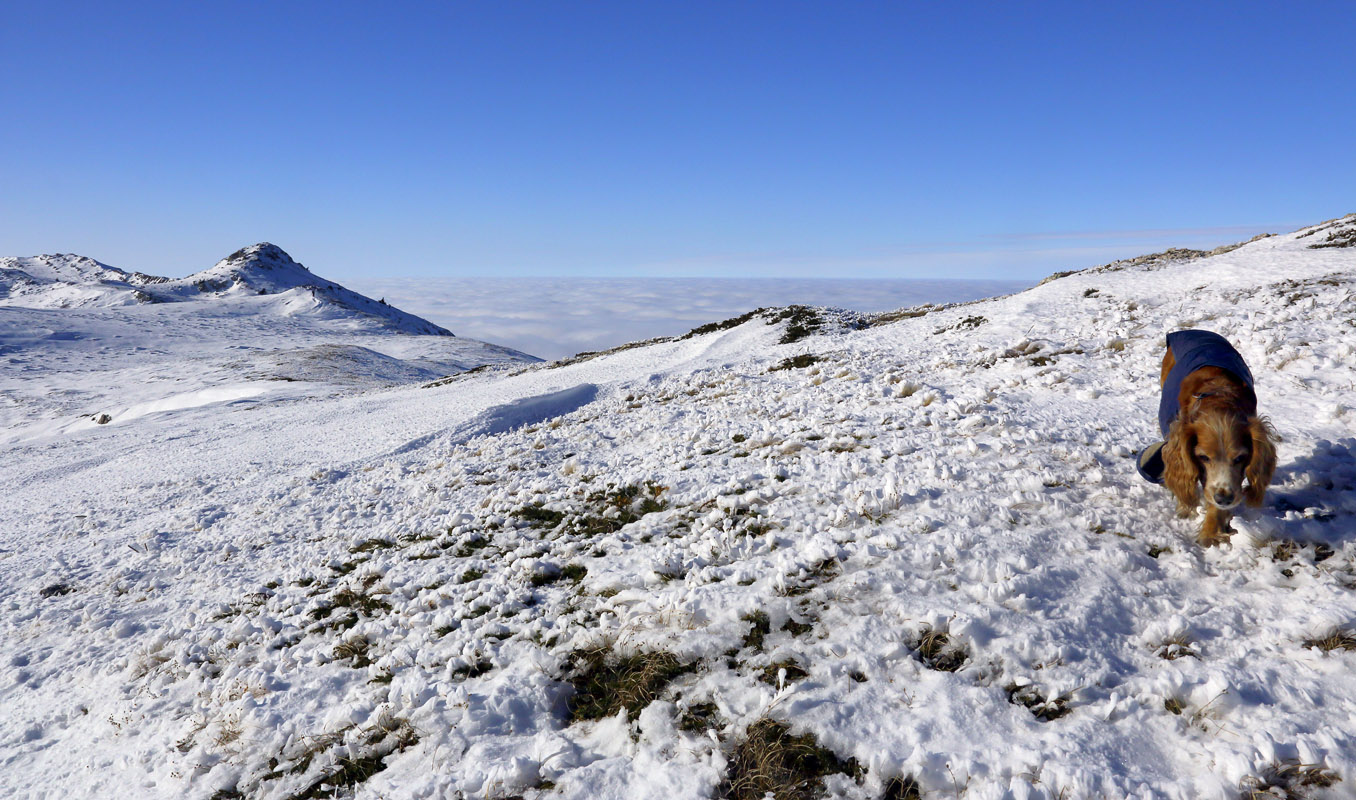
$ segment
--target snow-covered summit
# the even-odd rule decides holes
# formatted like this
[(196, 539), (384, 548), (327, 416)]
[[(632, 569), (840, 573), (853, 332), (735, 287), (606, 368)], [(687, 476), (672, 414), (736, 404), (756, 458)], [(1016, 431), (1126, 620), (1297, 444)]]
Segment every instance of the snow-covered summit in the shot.
[(115, 307), (149, 303), (229, 300), (234, 313), (316, 317), (331, 320), (348, 318), (359, 324), (370, 324), (399, 333), (451, 336), (451, 331), (316, 275), (274, 244), (263, 242), (238, 250), (209, 268), (180, 279), (124, 271), (83, 256), (68, 254), (0, 258), (0, 307), (53, 308)]
[(218, 262), (212, 267), (184, 278), (167, 282), (161, 291), (192, 290), (202, 294), (273, 294), (301, 287), (314, 287), (320, 289), (342, 288), (336, 284), (316, 276), (279, 247), (271, 243), (262, 242), (238, 250)]

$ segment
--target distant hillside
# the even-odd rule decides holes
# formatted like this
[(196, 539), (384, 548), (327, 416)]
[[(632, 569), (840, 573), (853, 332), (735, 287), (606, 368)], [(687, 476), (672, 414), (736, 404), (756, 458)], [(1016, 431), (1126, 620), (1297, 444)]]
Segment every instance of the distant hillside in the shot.
[(240, 249), (208, 269), (178, 280), (122, 270), (80, 255), (64, 254), (0, 258), (0, 306), (47, 308), (117, 307), (140, 304), (231, 299), (239, 313), (268, 313), (288, 316), (309, 315), (325, 318), (352, 316), (400, 333), (447, 336), (453, 333), (424, 319), (355, 292), (316, 275), (272, 243), (261, 243)]

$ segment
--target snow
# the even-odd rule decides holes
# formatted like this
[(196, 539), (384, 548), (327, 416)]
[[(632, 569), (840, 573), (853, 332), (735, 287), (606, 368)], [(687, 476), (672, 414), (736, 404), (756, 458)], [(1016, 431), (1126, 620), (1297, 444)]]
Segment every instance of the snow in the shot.
[[(81, 256), (66, 254), (0, 259), (0, 307), (51, 308), (106, 307), (139, 304), (215, 301), (216, 306), (227, 305), (237, 313), (307, 316), (319, 320), (349, 319), (355, 325), (419, 334), (450, 336), (452, 332), (315, 275), (272, 243), (261, 243), (241, 249), (207, 269), (178, 280), (124, 271)], [(221, 304), (223, 298), (232, 298), (235, 303)]]
[[(1355, 250), (1309, 247), (1308, 228), (1198, 260), (1122, 263), (1074, 274), (1011, 296), (901, 315), (864, 328), (838, 324), (785, 344), (786, 325), (756, 317), (739, 326), (558, 365), (511, 361), (444, 380), (385, 385), (275, 381), (283, 394), (231, 397), (241, 372), (262, 369), (257, 350), (228, 351), (247, 364), (226, 367), (224, 341), (252, 342), (248, 317), (194, 318), (200, 304), (3, 312), (7, 391), (30, 387), (9, 414), (0, 488), (0, 795), (295, 798), (365, 764), (342, 794), (363, 797), (712, 797), (751, 723), (772, 718), (864, 770), (824, 780), (828, 795), (875, 799), (891, 777), (911, 775), (930, 798), (1236, 798), (1244, 781), (1286, 761), (1322, 766), (1343, 779), (1314, 797), (1349, 797), (1356, 778), (1356, 652), (1303, 644), (1356, 621)], [(1168, 493), (1137, 478), (1132, 454), (1155, 436), (1158, 364), (1168, 329), (1204, 326), (1231, 339), (1252, 366), (1262, 407), (1282, 436), (1280, 467), (1265, 507), (1243, 513), (1228, 544), (1203, 551), (1192, 542), (1198, 520), (1177, 520)], [(639, 709), (570, 723), (570, 655), (602, 646), (621, 654), (667, 652), (692, 665)], [(148, 366), (127, 364), (130, 348), (101, 352), (107, 337), (137, 328), (122, 312), (194, 305), (136, 346), (160, 350)], [(408, 363), (435, 337), (351, 333), (350, 345)], [(941, 632), (964, 659), (946, 672), (918, 649), (925, 632)], [(70, 425), (75, 407), (120, 410), (109, 424)], [(709, 703), (714, 727), (688, 730), (682, 714)], [(761, 646), (747, 643), (754, 611), (769, 620)], [(154, 373), (181, 390), (138, 395)], [(98, 402), (52, 397), (65, 380)], [(403, 366), (358, 359), (394, 381)], [(626, 486), (654, 504), (615, 500)], [(784, 368), (786, 358), (809, 355), (815, 364)]]

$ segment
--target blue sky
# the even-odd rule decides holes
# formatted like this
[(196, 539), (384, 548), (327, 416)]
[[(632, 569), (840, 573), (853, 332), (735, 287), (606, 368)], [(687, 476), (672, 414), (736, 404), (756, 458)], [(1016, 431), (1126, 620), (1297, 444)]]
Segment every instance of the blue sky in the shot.
[(1029, 278), (1176, 245), (1214, 245), (1356, 211), (1355, 5), (1345, 3), (994, 4), (738, 2), (715, 3), (42, 3), (8, 4), (0, 34), (0, 104), (7, 112), (0, 133), (0, 255), (76, 251), (119, 266), (176, 275), (203, 268), (245, 243), (271, 240), (326, 276), (607, 275)]

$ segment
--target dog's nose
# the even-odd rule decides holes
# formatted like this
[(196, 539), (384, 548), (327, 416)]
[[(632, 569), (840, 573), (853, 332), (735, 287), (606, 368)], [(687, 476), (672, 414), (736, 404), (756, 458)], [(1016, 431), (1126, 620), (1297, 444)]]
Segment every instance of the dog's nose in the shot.
[(1231, 505), (1235, 499), (1232, 492), (1225, 490), (1219, 490), (1214, 495), (1214, 499), (1217, 504), (1223, 506)]

